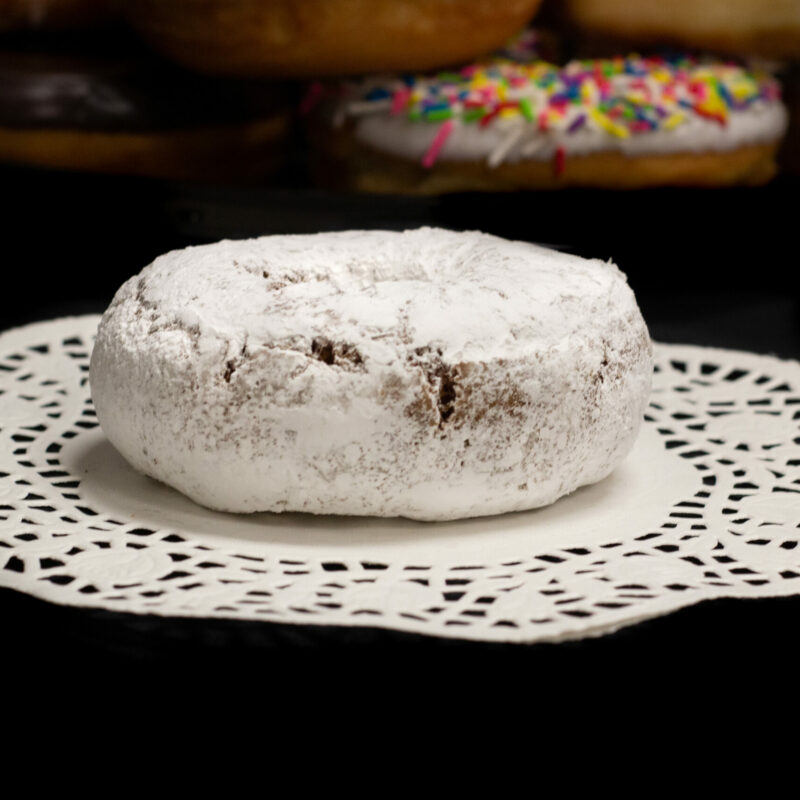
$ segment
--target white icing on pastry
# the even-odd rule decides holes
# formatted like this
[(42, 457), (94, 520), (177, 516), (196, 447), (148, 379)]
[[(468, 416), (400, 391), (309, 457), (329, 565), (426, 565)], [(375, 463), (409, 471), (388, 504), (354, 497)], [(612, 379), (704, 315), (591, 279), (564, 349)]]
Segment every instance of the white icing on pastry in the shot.
[(437, 521), (538, 507), (610, 473), (632, 447), (647, 403), (652, 363), (649, 336), (631, 291), (617, 267), (487, 235), (425, 228), (406, 232), (363, 231), (229, 241), (167, 253), (121, 287), (101, 321), (90, 372), (94, 403), (104, 432), (130, 464), (211, 508), (247, 512), (262, 510), (407, 517)]
[[(515, 163), (525, 159), (550, 160), (561, 146), (567, 156), (588, 155), (605, 152), (620, 152), (630, 156), (658, 154), (721, 152), (733, 150), (743, 146), (769, 143), (781, 138), (787, 128), (788, 118), (785, 107), (779, 103), (760, 103), (731, 116), (726, 125), (697, 116), (688, 117), (684, 124), (673, 130), (656, 130), (645, 134), (623, 138), (611, 135), (597, 128), (586, 128), (571, 134), (564, 131), (553, 130), (541, 132), (521, 118), (498, 120), (492, 127), (482, 128), (456, 121), (452, 132), (437, 156), (444, 161), (490, 160), (513, 136), (513, 142), (490, 167), (502, 162)], [(359, 119), (355, 126), (355, 136), (359, 141), (387, 154), (418, 161), (429, 151), (439, 127), (416, 123), (400, 116), (372, 115)]]
[(510, 60), (502, 56), (480, 61), (453, 72), (412, 76), (374, 76), (342, 84), (340, 97), (331, 103), (330, 115), (334, 126), (351, 120), (354, 138), (378, 151), (415, 161), (486, 161), (492, 168), (503, 162), (553, 159), (559, 150), (564, 157), (612, 152), (633, 156), (660, 154), (722, 152), (775, 142), (785, 133), (788, 118), (776, 80), (768, 73), (708, 58), (700, 59), (680, 55), (669, 59), (637, 57), (571, 62), (560, 68), (532, 57), (527, 61)]

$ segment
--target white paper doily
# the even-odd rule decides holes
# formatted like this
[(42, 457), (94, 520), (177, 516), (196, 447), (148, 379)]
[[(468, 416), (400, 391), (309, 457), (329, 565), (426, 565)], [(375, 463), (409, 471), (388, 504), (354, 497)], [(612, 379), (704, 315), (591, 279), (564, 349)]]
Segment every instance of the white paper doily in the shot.
[(104, 439), (91, 406), (87, 376), (91, 345), (99, 317), (89, 316), (37, 324), (0, 334), (0, 584), (56, 603), (171, 616), (222, 617), (290, 623), (372, 626), (480, 640), (530, 642), (599, 634), (709, 598), (800, 594), (800, 364), (745, 353), (685, 346), (657, 345), (654, 392), (643, 431), (631, 455), (610, 478), (537, 511), (448, 523), (264, 514), (241, 516), (206, 511), (172, 490), (134, 472)]

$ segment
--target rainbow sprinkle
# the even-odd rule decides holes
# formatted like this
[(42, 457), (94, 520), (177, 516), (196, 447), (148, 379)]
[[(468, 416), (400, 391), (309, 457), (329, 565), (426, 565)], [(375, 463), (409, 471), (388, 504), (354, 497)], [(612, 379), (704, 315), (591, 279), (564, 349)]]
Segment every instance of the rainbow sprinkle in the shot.
[(452, 120), (448, 120), (440, 127), (427, 153), (423, 158), (422, 163), (426, 168), (432, 167), (436, 160), (440, 151), (444, 145), (447, 139), (452, 132), (453, 124)]
[[(458, 69), (436, 74), (371, 79), (356, 90), (345, 110), (349, 116), (386, 112), (423, 124), (441, 125), (422, 163), (427, 167), (433, 166), (446, 141), (458, 124), (484, 127), (499, 125), (535, 126), (538, 131), (571, 136), (588, 129), (616, 139), (647, 135), (658, 130), (670, 131), (686, 123), (693, 115), (726, 126), (731, 113), (746, 109), (756, 102), (774, 102), (780, 99), (779, 85), (771, 75), (728, 62), (680, 54), (654, 57), (629, 56), (595, 60), (574, 60), (561, 68), (536, 57), (534, 36), (518, 39), (515, 45), (497, 56)], [(497, 165), (523, 137), (508, 135), (489, 158), (490, 165)], [(564, 171), (565, 149), (559, 146), (554, 157), (556, 173)], [(526, 151), (535, 152), (537, 146), (530, 144)]]

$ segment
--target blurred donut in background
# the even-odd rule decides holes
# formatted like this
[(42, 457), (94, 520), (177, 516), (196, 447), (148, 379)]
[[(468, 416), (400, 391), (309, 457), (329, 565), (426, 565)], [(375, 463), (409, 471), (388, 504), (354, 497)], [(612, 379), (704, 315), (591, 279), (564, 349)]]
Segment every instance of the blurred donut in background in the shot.
[(775, 154), (787, 125), (786, 110), (780, 99), (780, 87), (771, 74), (714, 58), (681, 54), (578, 59), (560, 67), (539, 59), (533, 38), (526, 48), (510, 47), (495, 56), (443, 72), (369, 77), (315, 90), (322, 96), (309, 122), (309, 135), (318, 155), (314, 171), (321, 185), (382, 193), (440, 194), (445, 192), (559, 188), (573, 186), (604, 188), (754, 185), (766, 182), (776, 173)]
[(77, 29), (107, 22), (112, 16), (112, 0), (0, 0), (0, 31), (14, 31), (48, 29)]
[(310, 77), (355, 74), (386, 70), (420, 70), (455, 64), (492, 51), (532, 19), (542, 0), (328, 0), (121, 0), (121, 8), (128, 20), (157, 51), (187, 67), (211, 74), (246, 76)]
[(800, 2), (795, 0), (629, 0), (563, 0), (561, 12), (566, 22), (574, 27), (577, 33), (588, 38), (599, 36), (626, 43), (636, 49), (654, 46), (671, 46), (743, 56), (759, 55), (772, 58), (787, 58), (800, 57)]
[(73, 170), (182, 179), (254, 179), (271, 173), (279, 167), (292, 116), (293, 101), (284, 86), (277, 84), (206, 78), (188, 73), (144, 54), (88, 54), (85, 46), (72, 52), (0, 51), (0, 162)]

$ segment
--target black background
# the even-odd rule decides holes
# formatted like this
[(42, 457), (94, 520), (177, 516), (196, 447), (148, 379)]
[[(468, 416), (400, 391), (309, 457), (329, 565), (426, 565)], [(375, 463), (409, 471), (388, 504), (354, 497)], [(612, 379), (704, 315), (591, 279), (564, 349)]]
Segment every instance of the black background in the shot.
[[(7, 168), (0, 171), (4, 191), (1, 329), (64, 315), (102, 312), (121, 283), (166, 250), (220, 238), (354, 228), (401, 228), (428, 225), (477, 230), (553, 245), (581, 255), (613, 259), (627, 274), (655, 340), (733, 348), (800, 358), (796, 240), (798, 179), (785, 176), (762, 188), (717, 190), (655, 190), (621, 193), (582, 191), (412, 198), (336, 195), (279, 183), (276, 188), (218, 187)], [(537, 681), (570, 675), (602, 682), (619, 673), (658, 676), (720, 676), (759, 667), (773, 672), (794, 663), (795, 633), (800, 615), (800, 598), (712, 601), (599, 638), (558, 645), (497, 645), (450, 640), (364, 628), (334, 628), (226, 621), (165, 619), (55, 606), (4, 588), (0, 593), (0, 672), (12, 662), (16, 675), (44, 669), (87, 676), (106, 673), (160, 676), (249, 670), (284, 681), (307, 675), (355, 676), (362, 687), (391, 672), (409, 682), (436, 673), (445, 692), (453, 689), (452, 677), (490, 669)]]

